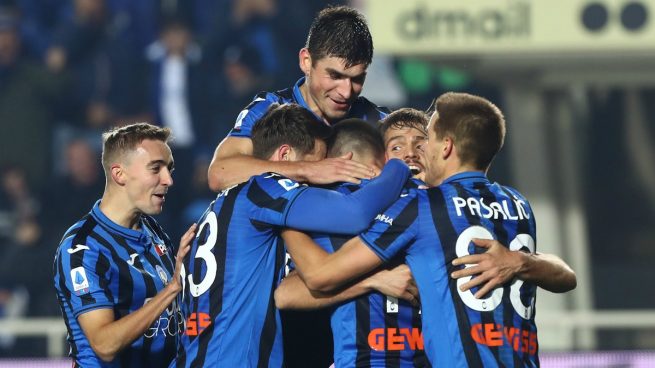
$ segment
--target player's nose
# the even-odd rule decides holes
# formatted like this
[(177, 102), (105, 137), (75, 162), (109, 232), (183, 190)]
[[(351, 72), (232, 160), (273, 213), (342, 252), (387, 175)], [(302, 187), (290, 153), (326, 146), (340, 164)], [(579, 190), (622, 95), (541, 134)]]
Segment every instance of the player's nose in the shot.
[(160, 183), (165, 186), (172, 186), (174, 182), (173, 180), (171, 171), (166, 168), (167, 169), (162, 170), (161, 172), (160, 179)]

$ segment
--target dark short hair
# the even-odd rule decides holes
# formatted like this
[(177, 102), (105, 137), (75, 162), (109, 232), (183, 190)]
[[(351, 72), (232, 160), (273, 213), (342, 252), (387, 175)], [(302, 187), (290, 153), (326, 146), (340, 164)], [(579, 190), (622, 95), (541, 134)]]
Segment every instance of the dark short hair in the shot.
[(297, 104), (272, 104), (266, 114), (256, 122), (252, 129), (251, 136), (253, 147), (253, 156), (262, 159), (268, 159), (275, 150), (283, 144), (287, 144), (294, 148), (299, 154), (303, 155), (313, 151), (315, 144), (315, 139), (327, 140), (331, 133), (332, 129), (327, 125), (317, 119), (312, 112)]
[(370, 32), (364, 16), (355, 9), (345, 6), (332, 6), (321, 10), (313, 21), (309, 31), (305, 46), (308, 50), (313, 63), (325, 57), (335, 57), (345, 59), (347, 68), (359, 64), (370, 65), (373, 54), (373, 44)]
[(102, 163), (105, 171), (108, 171), (112, 162), (129, 151), (133, 151), (142, 141), (147, 139), (152, 140), (158, 140), (167, 143), (171, 137), (171, 129), (160, 127), (144, 122), (116, 127), (107, 131), (102, 134), (103, 143), (102, 158)]
[(411, 108), (402, 108), (392, 112), (392, 113), (388, 115), (379, 122), (379, 129), (383, 137), (390, 128), (398, 129), (409, 128), (416, 129), (422, 132), (427, 136), (427, 126), (429, 121), (429, 117), (425, 112)]
[(504, 116), (497, 106), (484, 98), (470, 94), (449, 92), (438, 97), (435, 102), (437, 117), (437, 122), (432, 126), (438, 138), (450, 137), (457, 148), (458, 155), (462, 163), (473, 164), (477, 169), (486, 170), (503, 145), (506, 131)]
[(333, 126), (333, 133), (328, 142), (328, 157), (338, 157), (350, 152), (356, 153), (360, 155), (370, 155), (377, 158), (379, 157), (383, 158), (385, 151), (383, 137), (377, 129), (362, 119), (351, 118), (343, 120)]

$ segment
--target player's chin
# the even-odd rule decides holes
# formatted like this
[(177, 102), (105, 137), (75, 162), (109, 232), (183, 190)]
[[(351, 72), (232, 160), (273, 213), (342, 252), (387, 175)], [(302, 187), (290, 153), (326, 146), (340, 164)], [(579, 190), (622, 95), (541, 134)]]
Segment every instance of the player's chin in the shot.
[(163, 210), (164, 200), (159, 199), (158, 200), (156, 196), (146, 207), (146, 208), (142, 209), (142, 212), (148, 215), (156, 215), (160, 214)]
[(153, 206), (149, 208), (143, 211), (141, 211), (145, 214), (152, 216), (161, 214), (161, 213), (163, 210), (163, 206)]
[(332, 121), (336, 121), (341, 120), (345, 118), (348, 112), (348, 110), (343, 110), (333, 109), (326, 115), (328, 118), (328, 120)]

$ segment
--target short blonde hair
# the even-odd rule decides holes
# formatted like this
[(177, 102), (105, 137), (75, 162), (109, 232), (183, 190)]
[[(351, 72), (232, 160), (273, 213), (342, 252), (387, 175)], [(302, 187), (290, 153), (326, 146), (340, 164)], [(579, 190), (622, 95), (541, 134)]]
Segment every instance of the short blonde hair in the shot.
[(167, 143), (171, 137), (171, 129), (160, 127), (144, 122), (113, 128), (102, 134), (103, 143), (102, 158), (102, 164), (105, 172), (108, 172), (111, 163), (124, 154), (135, 149), (142, 141), (147, 139), (154, 140), (158, 140)]

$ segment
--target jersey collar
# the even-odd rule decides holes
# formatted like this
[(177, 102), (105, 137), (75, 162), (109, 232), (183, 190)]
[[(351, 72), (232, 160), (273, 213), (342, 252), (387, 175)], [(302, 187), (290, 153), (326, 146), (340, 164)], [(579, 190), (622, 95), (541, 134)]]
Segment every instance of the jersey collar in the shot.
[(139, 219), (140, 223), (141, 230), (130, 229), (117, 224), (111, 220), (101, 211), (99, 207), (101, 200), (98, 200), (93, 207), (91, 213), (98, 223), (116, 233), (132, 241), (140, 243), (147, 243), (148, 237), (146, 227), (142, 219)]
[(308, 105), (303, 96), (300, 90), (300, 86), (304, 84), (306, 80), (306, 78), (305, 77), (301, 77), (296, 83), (293, 88), (293, 94), (295, 102), (309, 111), (315, 116), (318, 121), (323, 122), (324, 122), (324, 120), (314, 113)]
[(481, 172), (476, 171), (472, 171), (470, 172), (464, 172), (453, 175), (449, 177), (442, 182), (442, 184), (445, 184), (450, 183), (456, 181), (460, 181), (474, 179), (478, 179), (486, 181), (488, 180), (485, 174)]

